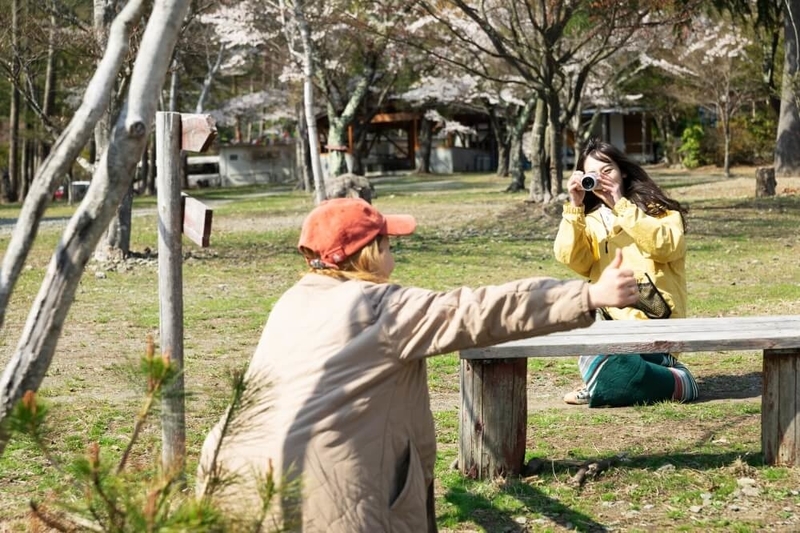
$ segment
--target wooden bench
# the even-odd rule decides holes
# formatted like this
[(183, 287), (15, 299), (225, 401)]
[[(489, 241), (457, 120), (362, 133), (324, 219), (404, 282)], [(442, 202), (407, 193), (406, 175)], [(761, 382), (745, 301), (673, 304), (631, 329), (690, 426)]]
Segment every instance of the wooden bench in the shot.
[(460, 374), (461, 403), (458, 465), (462, 473), (473, 478), (481, 479), (520, 474), (524, 461), (527, 424), (527, 358), (609, 354), (627, 354), (746, 350), (763, 350), (763, 386), (761, 410), (762, 447), (765, 463), (772, 465), (798, 465), (800, 459), (800, 316), (755, 316), (750, 317), (698, 318), (642, 321), (598, 321), (590, 327), (481, 348), (462, 350)]

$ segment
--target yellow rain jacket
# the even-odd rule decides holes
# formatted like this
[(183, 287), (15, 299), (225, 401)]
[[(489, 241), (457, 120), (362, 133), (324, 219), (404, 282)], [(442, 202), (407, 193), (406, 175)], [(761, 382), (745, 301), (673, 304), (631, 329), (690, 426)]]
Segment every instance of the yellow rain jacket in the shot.
[[(638, 280), (647, 281), (643, 274), (647, 273), (672, 309), (671, 318), (685, 318), (687, 311), (687, 287), (685, 271), (686, 244), (683, 223), (679, 211), (669, 211), (661, 217), (650, 216), (629, 200), (622, 198), (610, 209), (603, 206), (586, 215), (583, 206), (575, 207), (568, 203), (564, 206), (562, 218), (554, 244), (554, 251), (556, 259), (592, 282), (596, 282), (604, 269), (608, 266), (615, 256), (617, 248), (623, 251), (623, 267), (633, 270)], [(615, 319), (647, 319), (643, 312), (629, 307), (624, 309), (608, 308), (609, 314)]]

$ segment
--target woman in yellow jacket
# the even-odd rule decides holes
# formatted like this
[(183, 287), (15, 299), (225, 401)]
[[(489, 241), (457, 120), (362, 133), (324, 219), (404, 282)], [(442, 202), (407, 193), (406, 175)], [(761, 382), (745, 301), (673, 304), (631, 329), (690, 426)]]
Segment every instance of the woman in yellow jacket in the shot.
[[(635, 273), (646, 298), (641, 306), (603, 309), (605, 318), (617, 320), (685, 317), (687, 293), (685, 269), (685, 210), (678, 201), (668, 197), (641, 167), (611, 144), (591, 139), (587, 144), (567, 185), (570, 201), (564, 205), (562, 218), (554, 246), (555, 258), (594, 283), (619, 250), (623, 253), (623, 265)], [(565, 403), (595, 406), (622, 406), (666, 400), (691, 401), (698, 395), (696, 382), (690, 371), (672, 355), (662, 354), (581, 356), (578, 364), (585, 386), (564, 396)]]

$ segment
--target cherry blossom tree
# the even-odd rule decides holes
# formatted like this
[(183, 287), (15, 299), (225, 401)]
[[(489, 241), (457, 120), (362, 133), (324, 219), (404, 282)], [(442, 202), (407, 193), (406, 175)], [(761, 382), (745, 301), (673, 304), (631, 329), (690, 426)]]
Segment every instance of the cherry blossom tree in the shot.
[[(586, 139), (596, 131), (602, 109), (639, 107), (653, 118), (657, 130), (654, 134), (665, 149), (664, 157), (668, 163), (677, 161), (674, 137), (676, 127), (687, 113), (695, 114), (693, 105), (685, 101), (685, 92), (680, 79), (671, 78), (666, 72), (650, 65), (644, 58), (661, 54), (669, 54), (668, 50), (674, 46), (676, 28), (668, 25), (649, 25), (643, 27), (612, 56), (597, 64), (587, 78), (583, 96), (579, 102), (579, 106), (571, 120), (570, 128), (575, 134), (575, 153), (579, 154)], [(583, 111), (590, 106), (595, 112), (585, 117)], [(574, 69), (565, 68), (565, 72), (571, 76)]]
[(366, 2), (346, 1), (314, 4), (314, 9), (307, 9), (308, 22), (313, 30), (312, 35), (314, 52), (311, 57), (315, 63), (315, 87), (323, 97), (328, 117), (327, 146), (330, 150), (327, 156), (329, 170), (333, 176), (347, 171), (343, 148), (347, 143), (348, 128), (358, 120), (360, 111), (365, 102), (372, 98), (383, 99), (394, 87), (399, 75), (407, 65), (405, 52), (392, 37), (406, 21), (404, 8), (406, 3), (399, 0), (385, 0), (378, 2)]
[(760, 63), (756, 59), (757, 50), (752, 40), (746, 37), (740, 28), (723, 19), (711, 19), (699, 16), (683, 34), (684, 40), (658, 54), (651, 56), (643, 54), (640, 59), (643, 66), (653, 66), (663, 70), (676, 79), (683, 89), (684, 99), (708, 109), (719, 121), (723, 136), (724, 171), (726, 176), (730, 177), (731, 120), (744, 104), (752, 101), (758, 93), (765, 94), (766, 92), (759, 74)]
[[(189, 50), (195, 50), (195, 56), (200, 58), (205, 70), (194, 108), (195, 114), (204, 112), (215, 80), (218, 76), (225, 77), (239, 74), (253, 68), (260, 62), (265, 54), (280, 54), (280, 49), (275, 43), (277, 36), (276, 30), (263, 20), (257, 8), (251, 1), (242, 2), (220, 2), (209, 5), (207, 9), (197, 15), (195, 28), (199, 30), (199, 39), (193, 39), (184, 46)], [(268, 87), (259, 87), (255, 92), (259, 92)], [(286, 58), (278, 58), (282, 63)]]
[(492, 44), (475, 21), (463, 16), (459, 9), (443, 9), (434, 16), (422, 14), (415, 22), (409, 25), (403, 38), (408, 45), (420, 48), (426, 56), (426, 62), (435, 74), (424, 77), (413, 86), (414, 90), (402, 96), (419, 105), (423, 102), (450, 107), (467, 107), (473, 111), (487, 114), (498, 148), (498, 176), (512, 176), (507, 191), (513, 192), (525, 189), (525, 177), (523, 166), (522, 137), (527, 127), (536, 101), (536, 95), (519, 75), (494, 54), (485, 52)]
[(424, 76), (408, 91), (399, 95), (401, 99), (406, 100), (417, 108), (428, 109), (436, 113), (426, 113), (426, 120), (441, 129), (441, 133), (452, 132), (466, 132), (470, 129), (455, 121), (445, 119), (441, 109), (446, 114), (462, 109), (485, 114), (491, 126), (498, 148), (498, 164), (497, 175), (501, 177), (511, 176), (511, 182), (505, 191), (514, 192), (525, 189), (524, 162), (522, 144), (523, 134), (527, 128), (536, 100), (535, 96), (524, 92), (524, 86), (520, 85), (496, 83), (470, 74), (465, 74), (459, 77)]
[[(580, 0), (565, 2), (559, 0), (511, 2), (492, 0), (469, 2), (465, 0), (448, 0), (437, 2), (418, 0), (418, 5), (466, 42), (472, 38), (440, 15), (448, 7), (456, 8), (478, 25), (491, 43), (482, 50), (507, 62), (538, 96), (545, 106), (534, 113), (535, 121), (546, 120), (549, 131), (547, 142), (555, 176), (552, 189), (548, 166), (540, 160), (548, 156), (541, 148), (534, 150), (533, 167), (539, 171), (537, 178), (546, 190), (552, 190), (555, 196), (562, 191), (562, 144), (564, 126), (577, 110), (590, 72), (599, 63), (611, 56), (644, 25), (665, 23), (684, 16), (698, 2), (650, 2), (624, 3), (601, 0)], [(567, 65), (578, 65), (578, 70), (571, 86), (567, 86), (564, 70)], [(534, 129), (542, 132), (542, 125), (534, 124)], [(571, 93), (565, 100), (566, 88)], [(581, 62), (575, 61), (580, 53)], [(541, 140), (543, 135), (533, 135)]]
[(289, 92), (283, 89), (273, 89), (247, 93), (234, 97), (222, 102), (209, 112), (218, 126), (234, 126), (244, 121), (250, 123), (266, 123), (291, 122), (296, 119), (294, 111), (286, 105), (291, 99)]
[[(402, 2), (395, 0), (380, 2), (366, 2), (343, 0), (319, 3), (283, 0), (245, 0), (232, 6), (223, 6), (203, 19), (217, 26), (217, 32), (221, 39), (232, 44), (260, 46), (265, 42), (281, 42), (287, 52), (280, 81), (295, 87), (303, 87), (305, 123), (310, 150), (317, 151), (319, 136), (316, 131), (318, 108), (326, 109), (328, 117), (327, 146), (331, 150), (327, 156), (329, 169), (334, 176), (347, 171), (341, 147), (347, 145), (348, 128), (355, 123), (369, 98), (386, 96), (395, 82), (403, 57), (389, 36), (402, 19)], [(312, 154), (311, 161), (318, 196), (324, 194), (317, 156)], [(321, 106), (314, 105), (316, 94), (322, 97)]]
[[(262, 12), (257, 2), (245, 1), (241, 2), (216, 2), (197, 15), (196, 21), (184, 34), (197, 33), (193, 40), (183, 39), (184, 57), (194, 51), (192, 57), (200, 60), (202, 78), (193, 112), (200, 113), (213, 108), (215, 113), (224, 113), (216, 103), (209, 104), (214, 84), (219, 80), (236, 80), (243, 77), (249, 77), (251, 81), (248, 87), (241, 87), (234, 83), (236, 89), (220, 91), (222, 102), (229, 102), (237, 98), (243, 98), (235, 105), (240, 109), (248, 102), (258, 107), (267, 90), (273, 98), (283, 90), (278, 87), (277, 75), (287, 62), (286, 53), (279, 43), (281, 35), (273, 21)], [(255, 118), (259, 116), (259, 111), (255, 109), (247, 114)], [(261, 79), (257, 82), (252, 81), (259, 75)], [(291, 105), (288, 98), (283, 105)]]

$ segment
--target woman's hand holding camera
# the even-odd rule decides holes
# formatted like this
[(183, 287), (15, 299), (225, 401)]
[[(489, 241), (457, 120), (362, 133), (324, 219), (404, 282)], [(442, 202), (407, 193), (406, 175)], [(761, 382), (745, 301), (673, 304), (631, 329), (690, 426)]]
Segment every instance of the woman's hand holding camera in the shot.
[(577, 170), (572, 173), (567, 184), (567, 189), (570, 199), (571, 204), (575, 207), (579, 207), (583, 205), (585, 195), (585, 191), (581, 184), (584, 174), (582, 171)]
[(622, 182), (615, 182), (601, 173), (597, 173), (596, 178), (597, 184), (593, 190), (594, 194), (600, 198), (604, 203), (610, 207), (613, 207), (622, 197)]
[(578, 207), (582, 206), (587, 191), (591, 191), (607, 205), (612, 208), (622, 197), (622, 184), (614, 181), (602, 173), (594, 172), (585, 173), (579, 170), (573, 172), (567, 184), (567, 190), (570, 197), (570, 201), (573, 206)]

